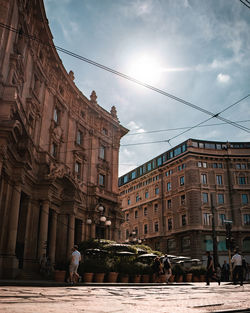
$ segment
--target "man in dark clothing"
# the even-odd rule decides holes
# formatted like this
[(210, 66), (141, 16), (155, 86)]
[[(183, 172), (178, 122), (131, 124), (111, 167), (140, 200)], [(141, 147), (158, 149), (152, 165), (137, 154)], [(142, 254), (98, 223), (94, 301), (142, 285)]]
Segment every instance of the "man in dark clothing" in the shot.
[(225, 259), (224, 262), (222, 266), (222, 281), (227, 281), (225, 282), (229, 281), (229, 274), (230, 272), (229, 265)]
[(214, 270), (213, 259), (211, 256), (209, 251), (206, 252), (207, 257), (207, 261), (206, 274), (206, 285), (210, 285), (210, 279), (212, 279), (213, 274)]

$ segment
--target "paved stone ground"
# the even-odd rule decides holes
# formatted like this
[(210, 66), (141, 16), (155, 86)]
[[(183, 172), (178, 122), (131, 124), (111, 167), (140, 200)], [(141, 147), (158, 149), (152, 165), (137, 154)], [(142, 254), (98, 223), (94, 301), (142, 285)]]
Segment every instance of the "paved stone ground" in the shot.
[(184, 313), (217, 312), (231, 310), (242, 310), (250, 307), (250, 284), (242, 286), (236, 286), (223, 283), (219, 286), (215, 283), (205, 287), (205, 283), (193, 283), (189, 285), (181, 285), (175, 284), (171, 285), (149, 286), (95, 286), (41, 287), (0, 286), (0, 313), (38, 313), (42, 312), (77, 313), (151, 313), (151, 312), (158, 313), (176, 313), (180, 312)]

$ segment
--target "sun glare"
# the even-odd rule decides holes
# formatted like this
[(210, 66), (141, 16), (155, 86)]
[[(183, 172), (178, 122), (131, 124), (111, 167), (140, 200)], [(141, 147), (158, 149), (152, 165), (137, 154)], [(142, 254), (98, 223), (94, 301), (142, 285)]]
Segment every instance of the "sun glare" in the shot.
[(149, 56), (144, 55), (134, 59), (129, 63), (128, 70), (128, 75), (140, 81), (148, 84), (152, 84), (152, 85), (158, 82), (160, 78), (161, 70), (160, 72), (160, 67), (158, 62), (157, 59)]

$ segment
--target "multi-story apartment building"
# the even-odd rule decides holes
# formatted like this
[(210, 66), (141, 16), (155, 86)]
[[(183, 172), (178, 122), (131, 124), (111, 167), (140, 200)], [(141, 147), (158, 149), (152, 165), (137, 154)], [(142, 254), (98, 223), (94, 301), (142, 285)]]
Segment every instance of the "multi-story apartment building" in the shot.
[[(67, 73), (54, 47), (42, 0), (27, 1), (23, 0), (0, 0), (0, 208), (0, 276), (15, 276), (19, 268), (32, 271), (38, 269), (40, 257), (45, 253), (55, 262), (66, 259), (73, 245), (85, 239), (94, 238), (98, 235), (102, 237), (118, 240), (118, 233), (122, 219), (118, 197), (118, 159), (120, 139), (128, 130), (121, 126), (114, 106), (109, 113), (98, 105), (94, 90), (88, 100), (75, 85), (73, 71)], [(108, 220), (106, 227), (99, 221), (102, 213)]]
[(158, 156), (119, 178), (119, 187), (122, 204), (122, 209), (125, 215), (125, 221), (122, 226), (122, 241), (130, 240), (132, 231), (134, 236), (143, 240), (153, 248), (158, 249), (169, 254), (189, 256), (196, 258), (202, 258), (206, 250), (213, 250), (214, 238), (217, 242), (217, 246), (220, 263), (227, 256), (225, 225), (225, 220), (232, 221), (232, 236), (236, 244), (245, 255), (250, 255), (250, 143), (244, 142), (232, 143), (204, 141), (194, 139), (190, 139)]

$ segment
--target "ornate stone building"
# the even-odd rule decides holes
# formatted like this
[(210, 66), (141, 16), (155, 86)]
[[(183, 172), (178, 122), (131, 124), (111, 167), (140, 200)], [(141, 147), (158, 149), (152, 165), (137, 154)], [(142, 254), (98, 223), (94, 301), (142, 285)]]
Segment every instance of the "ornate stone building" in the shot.
[(232, 236), (236, 244), (250, 260), (250, 143), (234, 143), (212, 142), (190, 139), (149, 161), (119, 178), (119, 187), (123, 210), (125, 214), (125, 221), (122, 227), (122, 241), (129, 240), (132, 232), (136, 236), (154, 248), (170, 254), (188, 256), (201, 259), (207, 250), (213, 250), (213, 239), (217, 241), (218, 256), (220, 263), (227, 256), (225, 222), (226, 219), (232, 221)]
[[(23, 0), (0, 0), (0, 151), (0, 277), (15, 277), (18, 268), (33, 270), (38, 269), (38, 260), (45, 252), (54, 262), (65, 260), (74, 243), (97, 236), (118, 240), (122, 216), (118, 199), (118, 159), (120, 139), (128, 130), (119, 124), (115, 107), (108, 112), (98, 105), (94, 90), (88, 100), (75, 85), (73, 72), (67, 73), (54, 47), (42, 0), (27, 1)], [(104, 215), (109, 220), (105, 227), (100, 221), (100, 215)], [(104, 208), (101, 213), (97, 208)]]

